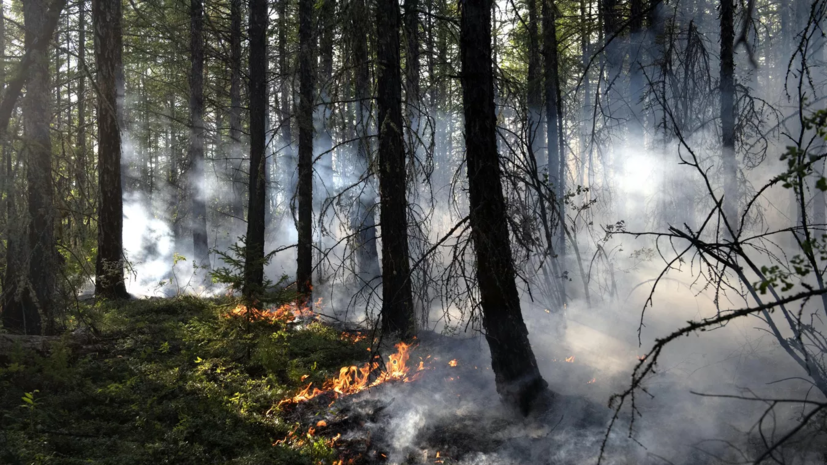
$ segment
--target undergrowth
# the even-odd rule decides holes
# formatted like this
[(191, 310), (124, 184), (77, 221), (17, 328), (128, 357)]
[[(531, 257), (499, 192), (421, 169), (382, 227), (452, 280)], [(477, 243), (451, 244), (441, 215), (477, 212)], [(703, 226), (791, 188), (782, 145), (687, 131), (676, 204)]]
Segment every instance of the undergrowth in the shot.
[(53, 345), (47, 357), (19, 348), (8, 354), (0, 354), (0, 463), (5, 464), (265, 464), (333, 464), (334, 452), (322, 439), (276, 442), (289, 436), (292, 425), (286, 421), (276, 405), (309, 381), (321, 382), (346, 364), (364, 361), (367, 345), (343, 341), (336, 330), (316, 322), (298, 328), (293, 325), (226, 317), (228, 302), (183, 297), (97, 304), (84, 310), (99, 332), (88, 344), (78, 347), (67, 342)]

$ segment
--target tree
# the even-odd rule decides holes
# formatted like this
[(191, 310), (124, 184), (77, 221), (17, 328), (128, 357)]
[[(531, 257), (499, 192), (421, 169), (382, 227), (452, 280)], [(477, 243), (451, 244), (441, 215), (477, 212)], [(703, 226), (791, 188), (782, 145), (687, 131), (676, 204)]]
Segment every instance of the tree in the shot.
[[(548, 143), (548, 179), (552, 185), (557, 203), (558, 219), (558, 238), (555, 245), (559, 261), (565, 269), (565, 203), (563, 199), (565, 194), (566, 168), (563, 119), (559, 72), (559, 55), (556, 24), (557, 20), (557, 7), (554, 0), (544, 0), (543, 7), (543, 26), (544, 36), (543, 49), (545, 61), (544, 77), (545, 81), (546, 123)], [(565, 286), (562, 282), (560, 287), (562, 303), (566, 303)]]
[(529, 142), (536, 158), (544, 160), (543, 151), (545, 136), (541, 128), (542, 120), (543, 79), (541, 72), (541, 60), (539, 40), (537, 4), (536, 0), (527, 0), (528, 18), (528, 52), (527, 75), (528, 134)]
[[(54, 229), (55, 211), (52, 186), (52, 150), (50, 130), (50, 85), (49, 60), (46, 46), (38, 46), (38, 41), (46, 45), (56, 22), (50, 25), (46, 0), (35, 0), (23, 4), (24, 22), (26, 26), (24, 46), (30, 61), (26, 73), (27, 92), (23, 104), (24, 132), (24, 150), (28, 165), (26, 170), (28, 211), (25, 237), (21, 228), (11, 232), (8, 240), (6, 272), (2, 299), (3, 309), (3, 326), (10, 330), (27, 334), (55, 334), (56, 255)], [(9, 176), (6, 182), (12, 182)]]
[(315, 79), (312, 61), (314, 57), (313, 30), (313, 0), (299, 0), (299, 68), (300, 94), (298, 114), (299, 141), (298, 168), (298, 220), (297, 224), (298, 236), (297, 271), (296, 278), (298, 293), (308, 297), (312, 290), (312, 238), (313, 194), (313, 136), (314, 132), (313, 117)]
[(241, 144), (242, 125), (241, 120), (241, 69), (242, 63), (241, 40), (241, 27), (242, 19), (241, 14), (242, 0), (230, 0), (230, 70), (231, 74), (230, 93), (230, 113), (229, 117), (230, 131), (230, 151), (232, 168), (233, 194), (231, 206), (231, 214), (238, 220), (244, 220), (243, 194), (238, 187), (240, 183), (242, 155)]
[[(359, 140), (357, 148), (356, 161), (360, 173), (370, 174), (372, 169), (369, 157), (371, 149), (369, 134), (371, 107), (370, 63), (368, 49), (368, 36), (370, 21), (363, 13), (365, 6), (364, 0), (354, 0), (352, 16), (354, 36), (353, 45), (356, 100), (357, 100), (356, 129)], [(375, 211), (375, 188), (372, 180), (368, 178), (363, 189), (359, 194), (358, 203), (354, 220), (353, 229), (357, 231), (356, 242), (358, 274), (364, 282), (369, 282), (381, 273), (376, 242)]]
[(188, 194), (189, 208), (187, 221), (192, 237), (194, 258), (198, 266), (209, 266), (209, 246), (207, 234), (206, 188), (205, 183), (204, 132), (204, 72), (203, 5), (202, 0), (190, 0), (190, 50), (191, 58), (190, 85), (190, 135), (188, 159), (189, 168), (188, 179)]
[(248, 214), (245, 256), (244, 281), (244, 295), (248, 300), (253, 299), (264, 284), (264, 254), (266, 191), (265, 166), (266, 129), (267, 81), (266, 71), (267, 67), (267, 48), (266, 33), (268, 21), (267, 0), (249, 0), (249, 92), (250, 98), (250, 160)]
[(403, 134), (399, 29), (400, 25), (399, 10), (396, 0), (378, 0), (376, 11), (377, 19), (377, 42), (376, 55), (378, 123), (379, 136), (380, 220), (382, 235), (382, 330), (387, 333), (399, 333), (402, 339), (411, 338), (415, 332), (415, 327), (409, 263), (405, 157)]
[(735, 99), (734, 54), (734, 0), (721, 0), (720, 23), (721, 38), (720, 57), (720, 112), (722, 136), (722, 157), (724, 181), (724, 193), (723, 206), (725, 217), (732, 234), (736, 234), (739, 227), (738, 203), (737, 164), (735, 149), (735, 122), (736, 118)]
[(511, 253), (497, 147), (497, 121), (495, 113), (491, 42), (491, 0), (468, 0), (461, 4), (460, 49), (462, 66), (461, 77), (465, 126), (466, 157), (470, 199), (470, 221), (477, 262), (476, 273), (480, 296), (483, 324), (490, 349), (497, 390), (507, 404), (518, 408), (527, 415), (532, 403), (546, 388), (528, 340), (528, 332), (522, 317)]
[(645, 86), (645, 80), (642, 67), (643, 58), (642, 53), (642, 46), (645, 41), (643, 27), (644, 14), (643, 9), (644, 0), (630, 0), (630, 16), (629, 25), (630, 37), (628, 54), (630, 66), (630, 72), (629, 89), (631, 113), (629, 123), (630, 144), (635, 145), (643, 144), (643, 94)]
[(121, 163), (121, 104), (119, 86), (123, 87), (122, 41), (121, 19), (122, 15), (120, 0), (93, 0), (93, 21), (95, 32), (95, 58), (97, 67), (98, 109), (98, 181), (100, 192), (98, 212), (98, 247), (96, 263), (96, 295), (107, 298), (128, 298), (124, 280), (123, 235), (123, 209)]

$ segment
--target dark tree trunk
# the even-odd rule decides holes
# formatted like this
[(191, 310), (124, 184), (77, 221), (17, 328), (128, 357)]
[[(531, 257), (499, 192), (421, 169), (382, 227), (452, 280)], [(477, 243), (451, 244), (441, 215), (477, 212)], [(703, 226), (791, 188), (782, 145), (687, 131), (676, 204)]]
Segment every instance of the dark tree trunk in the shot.
[(547, 166), (541, 162), (540, 170), (548, 168), (549, 178), (555, 188), (555, 192), (559, 192), (559, 175), (560, 165), (558, 135), (559, 111), (558, 99), (559, 95), (558, 60), (558, 52), (556, 32), (556, 8), (554, 0), (543, 0), (543, 27), (544, 39), (543, 43), (545, 91), (545, 102), (548, 148), (548, 155)]
[(267, 64), (266, 33), (268, 21), (267, 0), (249, 0), (249, 75), (250, 115), (250, 161), (248, 213), (244, 278), (244, 295), (249, 301), (261, 292), (264, 279), (264, 252), (266, 195), (265, 161), (266, 134), (267, 78), (266, 74)]
[[(43, 329), (46, 334), (55, 334), (55, 327), (56, 257), (54, 229), (55, 223), (55, 210), (52, 186), (52, 147), (49, 121), (51, 120), (49, 62), (48, 52), (44, 50), (33, 54), (33, 62), (28, 71), (27, 90), (23, 104), (24, 136), (27, 165), (28, 209), (29, 214), (28, 233), (29, 283), (39, 311), (43, 319)], [(31, 49), (39, 33), (44, 29), (46, 16), (47, 4), (45, 0), (27, 0), (24, 4), (25, 37), (26, 47)]]
[(285, 161), (284, 165), (292, 168), (288, 170), (282, 169), (282, 177), (286, 180), (285, 185), (286, 196), (291, 199), (296, 193), (296, 182), (295, 171), (292, 167), (298, 166), (293, 147), (293, 141), (291, 121), (291, 111), (293, 104), (294, 98), (287, 48), (288, 16), (287, 9), (289, 0), (278, 0), (279, 17), (278, 40), (278, 62), (280, 78), (281, 93), (280, 106), (280, 122), (285, 153), (284, 157)]
[(543, 79), (541, 73), (541, 61), (538, 28), (537, 0), (527, 0), (528, 12), (528, 73), (527, 77), (528, 135), (528, 140), (536, 159), (545, 160), (544, 150), (545, 142), (544, 132), (542, 128), (542, 115)]
[(411, 338), (415, 332), (415, 325), (411, 286), (407, 226), (406, 171), (403, 136), (399, 31), (400, 23), (398, 3), (394, 0), (377, 0), (377, 62), (379, 146), (380, 192), (380, 222), (382, 230), (382, 269), (383, 285), (382, 328), (385, 333), (399, 333), (402, 339)]
[[(86, 114), (86, 73), (82, 71), (78, 74), (77, 95), (77, 107), (78, 121), (76, 138), (77, 146), (75, 173), (75, 178), (79, 194), (79, 203), (78, 208), (81, 212), (85, 211), (85, 206), (88, 202), (89, 194), (87, 174)], [(78, 24), (79, 31), (78, 46), (78, 55), (79, 67), (85, 63), (86, 51), (86, 0), (79, 1)]]
[(98, 180), (100, 192), (98, 212), (98, 249), (96, 265), (96, 295), (107, 298), (127, 298), (123, 268), (123, 210), (121, 164), (121, 128), (120, 107), (122, 94), (118, 91), (123, 84), (122, 53), (121, 0), (93, 0), (93, 21), (95, 32), (95, 57), (97, 66), (98, 108)]
[(460, 49), (462, 66), (461, 79), (463, 91), (467, 169), (469, 184), (472, 237), (477, 257), (477, 277), (480, 293), (484, 327), (490, 348), (497, 389), (507, 404), (518, 408), (527, 415), (532, 403), (547, 386), (542, 378), (528, 340), (528, 332), (522, 318), (511, 253), (497, 148), (491, 46), (491, 0), (466, 0), (461, 7)]
[(629, 24), (630, 32), (629, 50), (628, 55), (630, 70), (629, 90), (631, 113), (629, 121), (630, 146), (637, 147), (642, 146), (644, 133), (643, 97), (645, 82), (642, 66), (643, 57), (642, 50), (643, 43), (648, 42), (644, 38), (643, 22), (644, 18), (643, 5), (644, 0), (630, 0), (630, 20)]
[[(543, 7), (544, 53), (545, 60), (546, 122), (548, 145), (548, 175), (553, 187), (557, 204), (558, 218), (558, 237), (554, 246), (558, 255), (557, 260), (562, 264), (559, 268), (565, 270), (565, 204), (563, 200), (566, 177), (565, 146), (563, 142), (563, 119), (559, 71), (558, 42), (556, 34), (556, 26), (557, 8), (554, 0), (544, 0)], [(565, 289), (565, 278), (560, 284), (561, 300), (565, 305), (566, 300)]]
[(408, 139), (409, 148), (413, 154), (419, 145), (419, 139), (417, 135), (419, 131), (420, 99), (420, 45), (419, 22), (419, 0), (404, 0), (404, 25), (406, 52), (405, 63), (406, 114), (410, 132)]
[(244, 219), (243, 201), (244, 197), (242, 177), (242, 162), (243, 156), (241, 146), (242, 125), (241, 120), (241, 69), (242, 63), (241, 38), (242, 16), (241, 18), (242, 0), (230, 0), (230, 21), (231, 25), (230, 38), (230, 62), (231, 72), (230, 95), (230, 112), (229, 116), (230, 132), (230, 148), (232, 172), (231, 177), (233, 185), (233, 193), (231, 201), (231, 213), (239, 223)]
[(724, 178), (724, 195), (723, 210), (728, 220), (730, 226), (736, 233), (739, 226), (738, 203), (737, 164), (735, 150), (735, 122), (736, 118), (735, 99), (734, 54), (734, 0), (721, 0), (720, 23), (721, 41), (720, 58), (720, 99), (721, 106), (720, 110), (722, 130), (722, 159)]
[[(356, 128), (359, 141), (357, 152), (358, 176), (372, 169), (370, 165), (370, 147), (369, 130), (371, 107), (371, 88), (369, 63), (368, 38), (370, 27), (369, 18), (364, 15), (365, 5), (364, 0), (354, 0), (353, 7), (356, 13), (352, 15), (354, 34), (353, 51), (355, 63), (355, 87), (357, 103)], [(376, 242), (375, 213), (375, 185), (372, 179), (367, 179), (364, 190), (360, 192), (353, 228), (357, 231), (357, 257), (358, 275), (363, 282), (369, 282), (381, 274)]]
[(299, 139), (298, 170), (298, 220), (297, 224), (298, 236), (297, 269), (296, 281), (299, 293), (308, 297), (312, 290), (312, 225), (313, 203), (313, 137), (314, 133), (313, 116), (315, 78), (312, 61), (314, 57), (313, 30), (313, 0), (299, 0), (299, 37), (300, 41), (299, 62), (300, 97), (298, 116)]
[(202, 0), (190, 0), (190, 16), (191, 34), (190, 49), (191, 57), (190, 88), (190, 132), (188, 162), (189, 166), (188, 181), (188, 198), (190, 206), (188, 213), (188, 219), (193, 241), (193, 252), (195, 263), (201, 267), (209, 267), (209, 247), (207, 233), (206, 191), (205, 172), (204, 139), (205, 132), (203, 116), (204, 110), (204, 72), (203, 5)]

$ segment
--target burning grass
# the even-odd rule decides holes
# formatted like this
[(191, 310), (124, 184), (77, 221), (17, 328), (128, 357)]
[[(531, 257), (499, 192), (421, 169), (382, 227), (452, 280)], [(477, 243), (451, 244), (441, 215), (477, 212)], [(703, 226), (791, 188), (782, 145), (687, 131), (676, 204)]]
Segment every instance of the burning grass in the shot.
[(388, 362), (382, 370), (378, 361), (368, 362), (360, 367), (354, 365), (342, 367), (339, 371), (339, 376), (328, 379), (324, 382), (321, 389), (314, 387), (312, 382), (307, 385), (295, 396), (282, 400), (279, 405), (303, 402), (327, 393), (333, 393), (334, 397), (352, 395), (388, 382), (410, 382), (416, 379), (424, 369), (424, 361), (420, 362), (415, 372), (411, 373), (411, 369), (408, 365), (412, 345), (401, 342), (396, 345), (397, 352), (388, 356)]

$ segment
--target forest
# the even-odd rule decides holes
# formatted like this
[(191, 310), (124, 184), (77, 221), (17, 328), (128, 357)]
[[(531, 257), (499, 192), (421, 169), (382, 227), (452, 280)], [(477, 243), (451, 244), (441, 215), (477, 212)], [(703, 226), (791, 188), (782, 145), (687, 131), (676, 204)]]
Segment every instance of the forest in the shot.
[(420, 464), (827, 464), (827, 0), (0, 0), (0, 464), (291, 464), (324, 465)]

